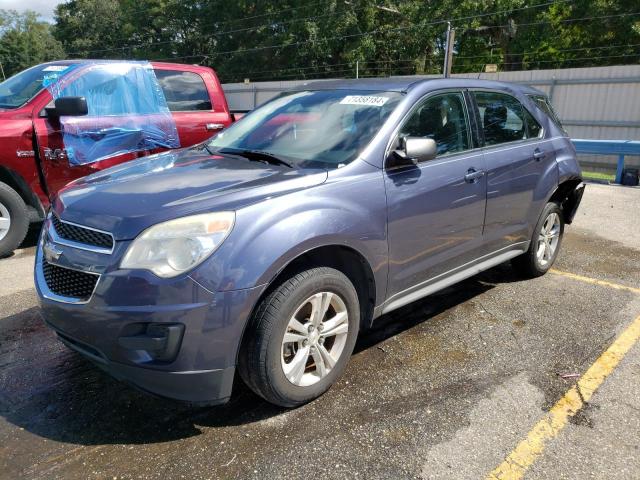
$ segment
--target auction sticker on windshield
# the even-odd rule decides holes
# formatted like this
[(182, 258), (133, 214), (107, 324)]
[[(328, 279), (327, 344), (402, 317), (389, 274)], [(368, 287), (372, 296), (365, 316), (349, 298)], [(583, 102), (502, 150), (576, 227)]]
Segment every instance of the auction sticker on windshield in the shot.
[(369, 96), (365, 96), (349, 95), (344, 98), (339, 104), (354, 105), (359, 105), (382, 107), (389, 99), (385, 97)]
[(41, 71), (48, 72), (62, 72), (68, 69), (70, 67), (67, 65), (51, 65), (46, 67)]
[(41, 71), (45, 72), (42, 81), (42, 86), (46, 88), (54, 83), (71, 67), (67, 65), (49, 65)]

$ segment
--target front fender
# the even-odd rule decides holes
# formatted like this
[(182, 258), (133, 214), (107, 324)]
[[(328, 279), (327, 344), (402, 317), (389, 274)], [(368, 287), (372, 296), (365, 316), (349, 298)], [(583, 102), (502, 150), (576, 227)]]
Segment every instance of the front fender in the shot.
[(377, 300), (383, 299), (386, 291), (387, 266), (386, 213), (386, 199), (381, 171), (372, 167), (367, 173), (330, 178), (324, 184), (246, 207), (236, 212), (236, 223), (231, 234), (205, 267), (198, 270), (191, 276), (207, 289), (223, 291), (249, 288), (270, 283), (291, 261), (308, 251), (322, 246), (337, 245), (348, 247), (360, 253), (369, 264), (375, 276)]

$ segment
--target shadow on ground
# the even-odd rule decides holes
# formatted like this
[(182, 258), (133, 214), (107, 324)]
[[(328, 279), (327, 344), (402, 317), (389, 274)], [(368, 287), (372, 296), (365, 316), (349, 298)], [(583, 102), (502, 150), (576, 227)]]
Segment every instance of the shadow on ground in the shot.
[[(21, 249), (27, 249), (35, 247), (37, 244), (42, 225), (42, 222), (38, 222), (31, 224), (24, 239), (18, 248)], [(16, 254), (13, 252), (4, 256), (0, 256), (0, 260), (6, 258), (11, 258)]]
[[(216, 407), (196, 407), (148, 395), (119, 382), (100, 371), (87, 360), (62, 346), (42, 323), (38, 308), (33, 308), (17, 315), (3, 319), (0, 323), (0, 413), (7, 421), (38, 436), (57, 441), (84, 445), (156, 443), (191, 437), (200, 434), (200, 427), (220, 427), (248, 424), (279, 415), (285, 410), (269, 404), (251, 392), (238, 379), (235, 384), (232, 399), (228, 404)], [(508, 266), (502, 266), (482, 274), (432, 296), (377, 319), (374, 327), (362, 333), (354, 351), (359, 355), (367, 355), (376, 344), (430, 319), (492, 288), (495, 284), (514, 281), (516, 277)]]
[(37, 244), (42, 225), (42, 222), (37, 222), (31, 224), (25, 238), (19, 247), (22, 249), (35, 247)]

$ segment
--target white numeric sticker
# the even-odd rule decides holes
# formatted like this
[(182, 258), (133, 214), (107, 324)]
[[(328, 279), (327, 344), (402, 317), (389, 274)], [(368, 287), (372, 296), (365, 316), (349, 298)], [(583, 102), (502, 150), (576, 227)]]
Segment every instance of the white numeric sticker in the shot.
[(352, 105), (356, 105), (371, 106), (380, 107), (384, 105), (389, 99), (387, 97), (369, 96), (362, 96), (350, 95), (341, 100), (340, 104)]

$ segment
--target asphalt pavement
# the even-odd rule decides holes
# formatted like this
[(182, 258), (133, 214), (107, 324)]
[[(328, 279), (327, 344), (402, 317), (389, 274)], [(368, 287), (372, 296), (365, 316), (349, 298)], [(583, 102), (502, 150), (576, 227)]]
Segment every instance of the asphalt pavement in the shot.
[(634, 342), (620, 362), (607, 362), (601, 384), (590, 399), (547, 439), (533, 442), (539, 425), (586, 373), (602, 363), (602, 356), (640, 315), (640, 189), (589, 184), (575, 224), (568, 227), (554, 272), (534, 280), (521, 281), (507, 263), (384, 317), (360, 339), (344, 377), (323, 397), (294, 411), (277, 408), (256, 397), (238, 381), (231, 403), (222, 407), (198, 408), (145, 395), (103, 374), (83, 358), (65, 348), (42, 323), (32, 282), (34, 231), (23, 250), (0, 262), (0, 479), (108, 478), (322, 479), (398, 479), (482, 479), (512, 457), (519, 446), (530, 447), (525, 479), (603, 478), (640, 479), (640, 345)]

